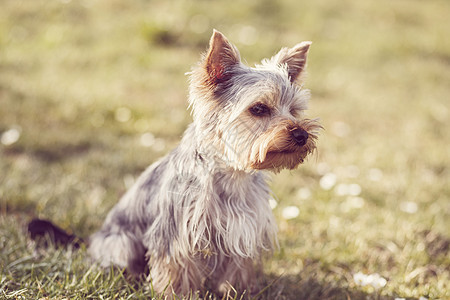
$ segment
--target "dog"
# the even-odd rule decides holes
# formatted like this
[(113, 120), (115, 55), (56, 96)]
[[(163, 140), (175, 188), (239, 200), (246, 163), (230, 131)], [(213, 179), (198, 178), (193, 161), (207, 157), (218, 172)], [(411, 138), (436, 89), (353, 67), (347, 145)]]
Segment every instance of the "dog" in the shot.
[(263, 252), (272, 252), (277, 246), (277, 228), (269, 203), (271, 193), (268, 185), (269, 171), (276, 173), (283, 169), (295, 169), (315, 150), (318, 131), (322, 128), (317, 119), (307, 119), (304, 115), (310, 95), (303, 85), (307, 56), (311, 42), (302, 42), (291, 48), (283, 48), (273, 57), (252, 68), (242, 64), (238, 49), (219, 31), (214, 30), (206, 53), (189, 74), (189, 106), (192, 111), (193, 122), (187, 128), (179, 145), (167, 155), (147, 168), (109, 213), (101, 229), (90, 237), (88, 252), (102, 267), (114, 265), (136, 274), (148, 273), (154, 290), (159, 293), (186, 295), (207, 289), (223, 294), (233, 290), (257, 291), (257, 274)]

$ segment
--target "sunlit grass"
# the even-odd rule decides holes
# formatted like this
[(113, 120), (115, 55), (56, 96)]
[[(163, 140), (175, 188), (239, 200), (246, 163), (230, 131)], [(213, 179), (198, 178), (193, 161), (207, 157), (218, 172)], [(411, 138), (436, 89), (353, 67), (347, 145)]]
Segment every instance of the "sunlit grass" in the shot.
[[(450, 30), (447, 19), (450, 12), (449, 1), (287, 1), (236, 1), (232, 5), (211, 1), (26, 1), (4, 0), (0, 10), (0, 187), (0, 297), (11, 299), (48, 298), (52, 299), (121, 298), (157, 298), (148, 283), (135, 280), (118, 270), (99, 270), (88, 261), (85, 250), (56, 249), (36, 250), (25, 235), (26, 223), (35, 216), (51, 219), (64, 228), (86, 237), (100, 227), (105, 215), (143, 169), (175, 146), (191, 118), (187, 110), (187, 73), (204, 51), (213, 27), (222, 30), (238, 47), (249, 65), (274, 53), (283, 46), (291, 46), (303, 40), (313, 41), (309, 59), (307, 87), (313, 92), (308, 116), (320, 117), (325, 129), (319, 140), (318, 154), (297, 171), (285, 171), (273, 177), (272, 189), (278, 203), (272, 203), (279, 228), (280, 250), (266, 260), (263, 281), (268, 288), (258, 297), (264, 299), (374, 299), (413, 298), (444, 299), (450, 297), (449, 164), (450, 122), (448, 100), (450, 93)], [(362, 284), (372, 273), (386, 280), (385, 286)]]

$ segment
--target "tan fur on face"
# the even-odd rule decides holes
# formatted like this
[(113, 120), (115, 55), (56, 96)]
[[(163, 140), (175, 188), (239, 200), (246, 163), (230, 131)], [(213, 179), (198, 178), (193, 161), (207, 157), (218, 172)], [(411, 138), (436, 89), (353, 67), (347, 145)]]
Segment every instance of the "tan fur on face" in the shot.
[[(293, 169), (303, 162), (307, 155), (313, 153), (316, 148), (315, 142), (318, 136), (318, 130), (322, 128), (320, 124), (315, 120), (310, 120), (306, 119), (299, 122), (295, 122), (291, 120), (285, 120), (280, 122), (268, 130), (256, 140), (251, 155), (251, 167), (255, 169), (268, 169), (274, 171), (278, 171), (284, 168)], [(298, 146), (292, 137), (291, 131), (297, 128), (301, 128), (307, 132), (309, 136), (307, 143), (303, 146)]]

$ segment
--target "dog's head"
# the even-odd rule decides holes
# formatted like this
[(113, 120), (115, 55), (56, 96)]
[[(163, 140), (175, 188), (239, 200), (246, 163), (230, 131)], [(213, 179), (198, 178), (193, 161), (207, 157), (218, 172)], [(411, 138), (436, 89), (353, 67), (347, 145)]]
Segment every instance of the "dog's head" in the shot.
[(302, 42), (291, 48), (283, 48), (272, 58), (264, 60), (253, 68), (247, 67), (241, 63), (239, 51), (219, 31), (214, 31), (210, 41), (209, 49), (197, 68), (190, 73), (190, 103), (197, 128), (197, 134), (202, 135), (202, 147), (204, 151), (216, 152), (227, 165), (240, 170), (268, 169), (274, 171), (278, 171), (284, 168), (293, 169), (303, 162), (306, 156), (315, 150), (318, 131), (321, 127), (317, 120), (306, 119), (304, 115), (309, 98), (309, 91), (302, 88), (307, 56), (311, 42)]

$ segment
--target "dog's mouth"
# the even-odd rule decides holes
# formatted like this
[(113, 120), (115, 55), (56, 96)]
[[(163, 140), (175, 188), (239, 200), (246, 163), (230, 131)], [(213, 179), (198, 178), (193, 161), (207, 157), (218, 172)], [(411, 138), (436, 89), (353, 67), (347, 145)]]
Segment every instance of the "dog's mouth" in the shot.
[(267, 152), (266, 156), (273, 155), (288, 155), (296, 152), (299, 150), (288, 149), (286, 150), (272, 150)]
[(263, 161), (257, 162), (251, 165), (253, 169), (264, 170), (262, 169), (278, 171), (285, 168), (288, 169), (294, 169), (300, 164), (304, 162), (304, 160), (308, 153), (300, 150), (296, 151), (288, 149), (290, 150), (279, 150), (267, 152), (265, 157)]
[(318, 135), (318, 130), (322, 128), (320, 124), (315, 120), (307, 120), (302, 124), (301, 128), (307, 133), (305, 139), (300, 143), (294, 139), (290, 131), (286, 127), (269, 132), (267, 136), (263, 135), (260, 137), (259, 150), (252, 152), (255, 153), (253, 162), (251, 168), (261, 170), (264, 169), (276, 172), (280, 171), (282, 169), (294, 169), (304, 162), (306, 157), (314, 152), (316, 148), (316, 142)]

